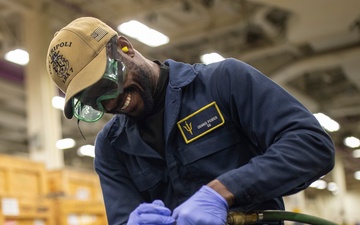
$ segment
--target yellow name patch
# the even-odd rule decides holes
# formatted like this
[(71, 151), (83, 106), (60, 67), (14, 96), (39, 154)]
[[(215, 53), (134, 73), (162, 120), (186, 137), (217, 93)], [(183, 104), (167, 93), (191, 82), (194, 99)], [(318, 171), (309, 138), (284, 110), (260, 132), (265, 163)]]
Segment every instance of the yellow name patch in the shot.
[(217, 102), (212, 102), (181, 120), (177, 122), (178, 127), (184, 139), (187, 144), (201, 137), (215, 129), (224, 124), (224, 119), (216, 103)]

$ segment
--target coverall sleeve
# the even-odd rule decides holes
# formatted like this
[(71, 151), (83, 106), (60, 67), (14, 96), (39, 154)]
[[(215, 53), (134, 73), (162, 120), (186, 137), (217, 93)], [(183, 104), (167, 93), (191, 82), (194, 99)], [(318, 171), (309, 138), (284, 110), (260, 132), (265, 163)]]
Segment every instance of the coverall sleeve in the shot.
[(334, 165), (334, 146), (331, 139), (318, 122), (311, 112), (307, 110), (304, 106), (291, 95), (256, 69), (240, 61), (233, 59), (229, 59), (224, 63), (222, 68), (213, 79), (212, 86), (214, 93), (220, 100), (222, 107), (229, 112), (231, 119), (238, 127), (254, 148), (259, 150), (259, 155), (252, 158), (249, 163), (239, 168), (230, 171), (217, 178), (235, 195), (236, 201), (244, 211), (251, 210), (265, 201), (300, 191), (306, 188), (314, 181), (331, 170)]
[(130, 213), (142, 202), (141, 195), (137, 191), (129, 177), (129, 175), (125, 167), (122, 159), (120, 153), (113, 148), (105, 136), (105, 132), (104, 130), (99, 133), (95, 143), (95, 155), (94, 166), (96, 171), (99, 176), (108, 220), (108, 224), (115, 225), (119, 225), (126, 224)]

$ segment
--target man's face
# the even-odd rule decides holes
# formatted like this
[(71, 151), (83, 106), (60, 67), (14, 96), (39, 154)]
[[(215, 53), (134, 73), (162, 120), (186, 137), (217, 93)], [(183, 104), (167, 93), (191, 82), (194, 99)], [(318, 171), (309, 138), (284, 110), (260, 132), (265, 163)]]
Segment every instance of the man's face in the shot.
[(152, 111), (154, 102), (152, 94), (155, 89), (155, 78), (145, 63), (137, 63), (137, 61), (128, 60), (127, 58), (122, 58), (122, 60), (126, 66), (127, 77), (124, 83), (124, 92), (116, 98), (102, 101), (102, 104), (107, 113), (118, 114), (125, 114), (136, 119), (142, 119), (149, 115)]

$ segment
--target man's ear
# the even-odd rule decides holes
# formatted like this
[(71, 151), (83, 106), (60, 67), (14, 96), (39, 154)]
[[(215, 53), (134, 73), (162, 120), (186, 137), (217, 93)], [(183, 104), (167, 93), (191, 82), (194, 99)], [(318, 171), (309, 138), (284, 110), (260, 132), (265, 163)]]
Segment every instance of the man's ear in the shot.
[(123, 36), (119, 36), (118, 39), (118, 46), (121, 50), (124, 53), (131, 56), (131, 58), (134, 54), (134, 50), (132, 45), (127, 38)]

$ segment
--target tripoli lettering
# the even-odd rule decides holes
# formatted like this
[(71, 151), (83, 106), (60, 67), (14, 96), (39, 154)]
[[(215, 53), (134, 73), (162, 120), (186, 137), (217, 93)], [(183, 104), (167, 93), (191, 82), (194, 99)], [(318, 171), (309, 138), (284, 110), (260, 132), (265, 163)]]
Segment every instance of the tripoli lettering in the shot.
[(51, 49), (50, 54), (51, 56), (60, 46), (60, 48), (63, 47), (71, 47), (72, 43), (73, 42), (62, 42), (56, 45)]
[(53, 70), (63, 83), (65, 83), (68, 78), (71, 74), (69, 73), (73, 72), (73, 68), (70, 65), (69, 61), (61, 54), (60, 55), (60, 50), (59, 48), (67, 47), (71, 47), (72, 43), (73, 42), (61, 42), (53, 47), (50, 52), (49, 55), (50, 60), (51, 60), (49, 64), (51, 64)]

